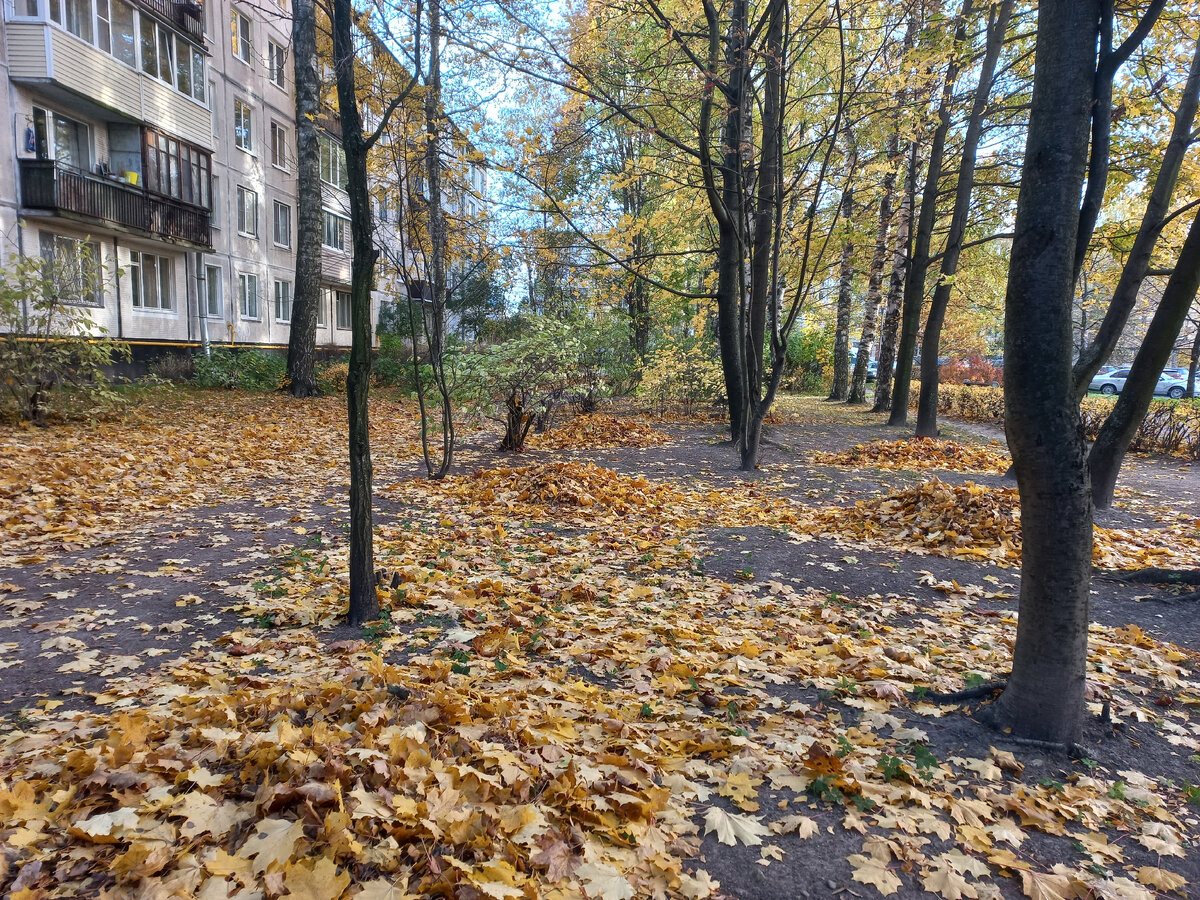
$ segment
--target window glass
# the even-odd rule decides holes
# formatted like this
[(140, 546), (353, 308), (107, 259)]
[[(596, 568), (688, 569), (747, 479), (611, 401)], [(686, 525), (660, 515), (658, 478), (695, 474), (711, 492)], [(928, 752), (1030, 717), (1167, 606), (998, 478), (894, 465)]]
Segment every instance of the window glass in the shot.
[(140, 20), (141, 63), (143, 71), (150, 75), (157, 77), (158, 73), (158, 57), (157, 30), (154, 21), (147, 16), (143, 15)]
[(101, 251), (98, 243), (93, 241), (85, 242), (43, 231), (39, 235), (39, 246), (42, 259), (52, 264), (53, 289), (63, 302), (74, 304), (100, 307), (104, 306), (102, 284)]
[(236, 146), (247, 151), (253, 151), (251, 112), (250, 108), (246, 103), (235, 99), (234, 104), (234, 133)]
[(331, 248), (344, 251), (345, 247), (345, 227), (346, 221), (343, 217), (328, 211), (324, 211), (323, 244)]
[(292, 298), (291, 283), (284, 281), (275, 281), (275, 317), (278, 322), (290, 322), (292, 313)]
[(252, 51), (252, 45), (249, 18), (235, 10), (231, 14), (231, 28), (232, 50), (235, 56), (248, 63), (251, 61)]
[(96, 0), (95, 4), (96, 20), (96, 45), (105, 52), (111, 52), (112, 48), (111, 41), (111, 34), (109, 4), (108, 0)]
[(93, 26), (91, 0), (64, 0), (65, 18), (65, 27), (70, 32), (88, 43), (93, 43)]
[(222, 314), (222, 270), (215, 266), (207, 266), (205, 272), (206, 314), (208, 318), (219, 318)]
[(59, 114), (53, 114), (55, 159), (62, 165), (85, 171), (89, 169), (91, 164), (90, 149), (90, 131), (87, 125), (75, 121)]
[(239, 273), (239, 313), (243, 318), (256, 319), (260, 317), (259, 311), (258, 280), (256, 275), (244, 273)]
[(111, 0), (112, 51), (114, 56), (122, 62), (132, 67), (137, 67), (137, 52), (136, 48), (137, 36), (133, 7), (121, 0)]
[(287, 247), (291, 247), (291, 209), (288, 205), (275, 201), (274, 205), (273, 226), (273, 239), (275, 244)]
[(191, 45), (177, 36), (176, 41), (176, 86), (180, 92), (191, 95), (193, 88), (193, 68), (192, 49)]
[(173, 67), (174, 44), (171, 33), (164, 27), (159, 25), (157, 29), (159, 46), (159, 68), (158, 77), (169, 84), (173, 84)]
[(171, 259), (131, 250), (129, 270), (132, 304), (136, 308), (169, 310), (173, 309), (173, 268)]
[(273, 165), (283, 168), (287, 166), (287, 140), (288, 130), (275, 122), (271, 122), (271, 160)]
[(238, 185), (237, 199), (238, 203), (238, 231), (243, 234), (257, 237), (257, 193)]
[(342, 147), (331, 138), (325, 135), (321, 135), (319, 140), (320, 152), (321, 180), (331, 185), (346, 190), (345, 174), (344, 153)]
[(282, 46), (272, 41), (269, 45), (269, 79), (280, 88), (286, 88), (286, 51)]
[(197, 47), (190, 47), (192, 63), (192, 97), (201, 103), (206, 103), (206, 94), (205, 90), (206, 78), (203, 53)]
[(351, 328), (351, 310), (350, 293), (343, 291), (336, 291), (336, 315), (337, 327), (340, 329), (347, 329)]

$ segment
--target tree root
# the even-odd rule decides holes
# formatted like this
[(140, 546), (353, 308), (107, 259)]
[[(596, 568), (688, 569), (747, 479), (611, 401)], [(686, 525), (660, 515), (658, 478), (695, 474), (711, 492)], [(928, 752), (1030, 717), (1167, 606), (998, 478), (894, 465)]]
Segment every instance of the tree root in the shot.
[(919, 701), (926, 701), (941, 704), (952, 704), (991, 696), (994, 692), (1005, 689), (1006, 680), (995, 680), (978, 686), (951, 693), (943, 693), (927, 690), (919, 696), (916, 691), (910, 692), (910, 698)]

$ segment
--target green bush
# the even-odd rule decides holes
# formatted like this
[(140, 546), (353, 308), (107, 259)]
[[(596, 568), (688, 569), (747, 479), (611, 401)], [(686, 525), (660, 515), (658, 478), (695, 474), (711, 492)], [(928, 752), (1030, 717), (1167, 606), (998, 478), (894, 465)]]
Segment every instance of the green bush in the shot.
[(279, 390), (286, 382), (286, 358), (280, 354), (256, 350), (237, 350), (213, 347), (209, 357), (196, 356), (194, 381), (198, 386), (264, 391)]
[(788, 389), (802, 393), (824, 393), (831, 385), (833, 366), (834, 334), (831, 328), (805, 328), (794, 330), (789, 334), (785, 358), (784, 383)]
[(16, 257), (0, 274), (0, 386), (14, 402), (17, 417), (43, 427), (50, 416), (90, 415), (120, 399), (111, 389), (104, 369), (118, 359), (129, 359), (129, 345), (104, 339), (105, 329), (94, 323), (90, 302), (102, 294), (106, 274), (87, 243), (82, 245), (76, 254), (64, 253), (48, 260), (40, 257)]
[(324, 394), (341, 394), (346, 392), (349, 369), (349, 363), (348, 356), (324, 362), (316, 366), (315, 378), (318, 387)]

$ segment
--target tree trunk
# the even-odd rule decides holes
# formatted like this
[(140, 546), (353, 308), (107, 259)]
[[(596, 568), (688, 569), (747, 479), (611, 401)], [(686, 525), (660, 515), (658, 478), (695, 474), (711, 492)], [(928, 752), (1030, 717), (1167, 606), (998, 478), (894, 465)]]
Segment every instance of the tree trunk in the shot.
[(891, 404), (893, 374), (899, 335), (901, 304), (911, 248), (910, 244), (912, 216), (915, 202), (918, 144), (910, 141), (905, 186), (898, 214), (893, 261), (881, 335), (881, 342), (873, 408), (873, 412), (889, 411)]
[(896, 177), (895, 162), (898, 152), (898, 134), (893, 134), (889, 151), (889, 167), (884, 177), (883, 192), (880, 200), (879, 215), (875, 245), (869, 272), (863, 325), (850, 384), (848, 404), (865, 404), (866, 379), (871, 347), (875, 340), (880, 302), (882, 298), (882, 281), (887, 252), (887, 239), (892, 219)]
[(848, 239), (843, 246), (839, 271), (832, 386), (828, 399), (832, 401), (843, 401), (847, 399), (849, 388), (849, 334), (851, 309), (853, 298), (853, 261), (854, 245)]
[(964, 139), (952, 215), (941, 264), (939, 281), (935, 289), (923, 333), (920, 390), (916, 431), (917, 436), (937, 437), (940, 337), (951, 292), (951, 286), (957, 270), (970, 209), (970, 199), (973, 188), (978, 145), (982, 132), (983, 118), (991, 92), (995, 71), (1012, 9), (1013, 0), (1003, 0), (998, 7), (993, 6), (990, 11), (984, 56), (980, 66), (980, 74)]
[(930, 250), (937, 213), (937, 201), (944, 160), (946, 139), (950, 127), (953, 92), (960, 68), (959, 52), (967, 36), (967, 22), (972, 10), (973, 0), (964, 0), (957, 18), (954, 40), (939, 103), (938, 120), (931, 147), (912, 254), (906, 274), (901, 321), (901, 330), (896, 360), (891, 412), (888, 425), (907, 425), (914, 354), (924, 300), (927, 273), (930, 263)]
[(1023, 738), (1070, 744), (1078, 740), (1082, 728), (1093, 537), (1090, 482), (1086, 465), (1086, 448), (1071, 380), (1073, 266), (1088, 140), (1098, 22), (1102, 0), (1044, 0), (1039, 4), (1032, 103), (1016, 215), (1005, 306), (1005, 424), (1020, 492), (1023, 541), (1019, 614), (1012, 672), (1004, 691), (988, 711), (994, 725)]
[(428, 212), (431, 250), (430, 263), (432, 289), (431, 330), (429, 336), (430, 364), (440, 396), (442, 446), (439, 462), (434, 466), (429, 450), (428, 430), (424, 406), (422, 402), (422, 443), (424, 459), (428, 474), (436, 480), (445, 477), (452, 465), (455, 436), (451, 395), (445, 372), (446, 287), (447, 243), (446, 219), (442, 199), (441, 176), (441, 52), (440, 0), (431, 0), (428, 8), (430, 60), (428, 88), (425, 98), (426, 142), (426, 173), (429, 189)]
[(349, 624), (358, 626), (378, 618), (379, 607), (374, 578), (372, 492), (372, 466), (369, 438), (368, 398), (372, 363), (371, 289), (376, 255), (367, 179), (367, 143), (363, 135), (357, 94), (351, 0), (333, 0), (333, 37), (334, 59), (350, 209), (353, 257), (351, 263), (351, 308), (352, 342), (347, 386), (350, 480), (350, 576)]
[(1146, 414), (1161, 373), (1168, 360), (1200, 286), (1200, 214), (1194, 219), (1175, 266), (1114, 408), (1105, 421), (1088, 458), (1092, 484), (1093, 503), (1098, 508), (1106, 509), (1112, 504), (1116, 481), (1126, 452)]
[(1193, 399), (1196, 397), (1196, 381), (1198, 364), (1200, 364), (1200, 321), (1198, 321), (1190, 355), (1187, 382), (1186, 398)]
[(314, 0), (296, 0), (293, 9), (292, 33), (296, 104), (297, 174), (297, 213), (296, 266), (287, 363), (290, 393), (299, 398), (321, 395), (315, 379), (316, 330), (321, 293), (322, 206), (318, 136), (316, 118), (319, 111), (319, 87)]
[(1115, 347), (1127, 323), (1150, 265), (1153, 250), (1167, 216), (1183, 162), (1192, 141), (1192, 130), (1200, 100), (1200, 41), (1194, 51), (1188, 76), (1176, 115), (1172, 132), (1137, 234), (1103, 319), (1092, 341), (1080, 355), (1074, 367), (1074, 394), (1078, 403), (1086, 394), (1091, 380)]

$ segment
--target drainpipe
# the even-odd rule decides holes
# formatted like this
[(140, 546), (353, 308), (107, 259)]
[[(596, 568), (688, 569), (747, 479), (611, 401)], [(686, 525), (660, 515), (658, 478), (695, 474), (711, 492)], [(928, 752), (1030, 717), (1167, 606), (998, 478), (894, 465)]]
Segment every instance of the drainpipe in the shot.
[(186, 338), (189, 345), (192, 338), (191, 307), (192, 292), (191, 289), (192, 280), (190, 270), (190, 254), (184, 252), (185, 276), (185, 308)]
[(113, 238), (114, 259), (116, 267), (115, 273), (116, 295), (117, 337), (118, 340), (123, 340), (122, 299), (121, 292), (121, 269), (119, 263), (119, 254), (118, 241), (115, 234)]
[(211, 357), (211, 352), (208, 325), (207, 292), (207, 276), (203, 263), (203, 251), (196, 251), (196, 278), (198, 299), (198, 319), (201, 341), (202, 351), (205, 357)]

